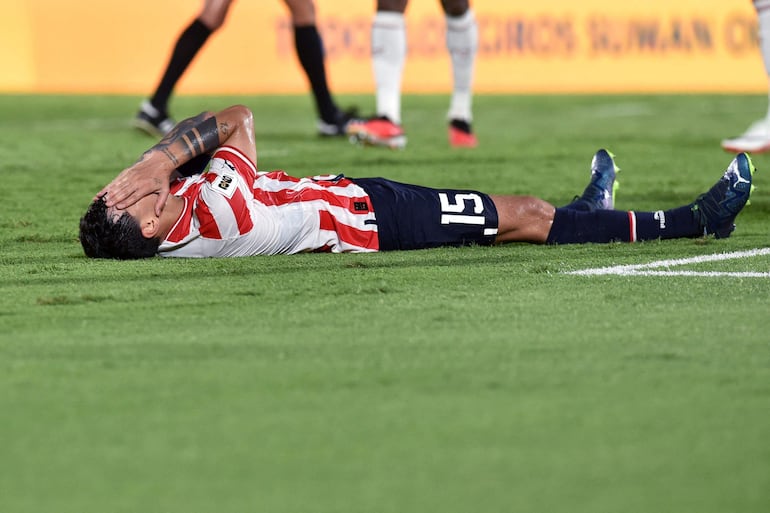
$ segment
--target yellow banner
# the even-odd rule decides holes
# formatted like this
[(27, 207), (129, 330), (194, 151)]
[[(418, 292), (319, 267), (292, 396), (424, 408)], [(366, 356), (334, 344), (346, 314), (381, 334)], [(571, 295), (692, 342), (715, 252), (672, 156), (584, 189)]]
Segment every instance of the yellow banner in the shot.
[[(479, 26), (479, 47), (473, 90), (480, 93), (663, 92), (766, 92), (767, 80), (758, 47), (756, 14), (749, 0), (647, 0), (633, 3), (614, 0), (541, 0), (535, 3), (506, 0), (472, 0)], [(149, 94), (156, 86), (177, 37), (197, 13), (203, 2), (190, 0), (103, 0), (4, 0), (0, 28), (0, 92), (128, 93)], [(233, 5), (224, 26), (210, 38), (179, 84), (178, 93), (258, 94), (307, 92), (307, 83), (294, 53), (291, 21), (281, 0), (240, 0)], [(329, 80), (335, 93), (372, 93), (374, 88), (368, 44), (375, 0), (316, 0), (318, 25), (324, 39)], [(451, 71), (444, 41), (444, 19), (438, 0), (412, 0), (407, 11), (409, 51), (404, 78), (404, 92), (444, 92), (451, 88)]]

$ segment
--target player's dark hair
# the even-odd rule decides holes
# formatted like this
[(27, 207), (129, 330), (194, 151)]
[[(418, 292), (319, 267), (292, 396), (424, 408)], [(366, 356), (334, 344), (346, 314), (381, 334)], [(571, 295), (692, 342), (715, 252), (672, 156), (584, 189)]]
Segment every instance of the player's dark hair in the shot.
[(92, 203), (80, 221), (79, 239), (86, 255), (92, 258), (135, 259), (152, 257), (156, 254), (161, 240), (156, 237), (151, 239), (145, 238), (142, 233), (138, 221), (125, 211), (117, 220), (113, 221), (112, 216), (108, 215), (106, 203), (102, 197)]

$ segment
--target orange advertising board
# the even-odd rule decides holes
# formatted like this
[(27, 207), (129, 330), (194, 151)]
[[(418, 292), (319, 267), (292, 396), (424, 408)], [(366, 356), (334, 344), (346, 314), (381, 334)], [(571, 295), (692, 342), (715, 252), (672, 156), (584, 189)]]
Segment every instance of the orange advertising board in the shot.
[[(767, 80), (758, 48), (756, 15), (749, 0), (647, 0), (635, 3), (606, 0), (542, 0), (533, 3), (510, 0), (477, 0), (472, 3), (479, 25), (479, 46), (474, 86), (477, 93), (668, 92), (766, 92)], [(196, 14), (202, 2), (191, 0), (102, 0), (4, 0), (0, 28), (0, 92), (128, 93), (147, 94), (156, 86), (177, 36)], [(308, 88), (294, 53), (291, 26), (287, 11), (281, 0), (237, 0), (224, 26), (211, 37), (179, 84), (178, 93), (258, 94), (263, 93), (304, 93)], [(316, 0), (318, 25), (324, 39), (329, 80), (336, 93), (369, 93), (374, 87), (369, 54), (369, 35), (375, 0)], [(444, 44), (444, 21), (438, 0), (412, 0), (407, 11), (409, 51), (404, 77), (404, 92), (445, 92), (451, 87), (450, 66)]]

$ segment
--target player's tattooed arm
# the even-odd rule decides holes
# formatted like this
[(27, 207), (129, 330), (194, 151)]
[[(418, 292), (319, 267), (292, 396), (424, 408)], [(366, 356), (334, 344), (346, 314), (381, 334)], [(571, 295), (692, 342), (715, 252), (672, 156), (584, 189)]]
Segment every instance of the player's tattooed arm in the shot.
[(186, 119), (177, 124), (159, 143), (145, 152), (140, 161), (150, 157), (154, 153), (159, 152), (165, 156), (175, 169), (198, 156), (211, 153), (229, 136), (230, 128), (227, 122), (218, 122), (216, 117), (210, 113), (204, 112), (197, 116)]
[(182, 121), (159, 142), (144, 153), (136, 163), (125, 169), (111, 182), (98, 193), (97, 197), (104, 196), (108, 207), (126, 208), (149, 194), (159, 194), (156, 203), (156, 213), (160, 214), (170, 191), (170, 179), (175, 176), (178, 170), (183, 172), (200, 166), (215, 149), (229, 140), (237, 145), (244, 145), (253, 151), (253, 131), (251, 113), (244, 106), (233, 106), (214, 114), (206, 112)]
[(124, 170), (107, 186), (97, 196), (107, 194), (106, 201), (109, 206), (126, 207), (145, 195), (155, 192), (159, 194), (157, 211), (159, 212), (168, 195), (170, 179), (177, 175), (176, 170), (201, 155), (210, 155), (221, 143), (227, 139), (231, 131), (230, 124), (225, 120), (220, 123), (212, 113), (205, 112), (198, 115), (181, 121), (158, 143), (143, 153), (136, 163)]

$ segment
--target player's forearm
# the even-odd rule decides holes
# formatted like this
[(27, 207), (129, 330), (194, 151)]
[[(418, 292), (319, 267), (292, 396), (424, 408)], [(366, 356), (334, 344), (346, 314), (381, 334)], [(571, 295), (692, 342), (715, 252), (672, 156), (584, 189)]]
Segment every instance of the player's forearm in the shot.
[[(254, 153), (253, 117), (250, 110), (242, 105), (235, 105), (214, 113), (205, 112), (181, 122), (162, 140), (148, 152), (151, 156), (154, 164), (160, 162), (164, 169), (176, 169), (193, 159), (202, 155), (212, 154), (215, 149), (227, 143), (238, 147), (247, 154)], [(250, 157), (256, 160), (256, 154)]]
[(158, 216), (169, 193), (169, 180), (178, 168), (191, 160), (206, 154), (211, 154), (218, 147), (227, 143), (239, 148), (256, 163), (256, 153), (253, 136), (253, 119), (250, 110), (240, 104), (225, 109), (215, 114), (205, 112), (181, 122), (165, 137), (157, 144), (143, 154), (137, 162), (123, 171), (98, 193), (97, 197), (106, 196), (107, 207), (126, 208), (148, 194), (157, 193), (156, 212)]
[(209, 153), (216, 149), (227, 137), (229, 130), (227, 123), (218, 123), (217, 117), (208, 111), (197, 116), (186, 119), (177, 124), (161, 141), (146, 152), (140, 160), (151, 159), (157, 162), (170, 172), (196, 157)]

